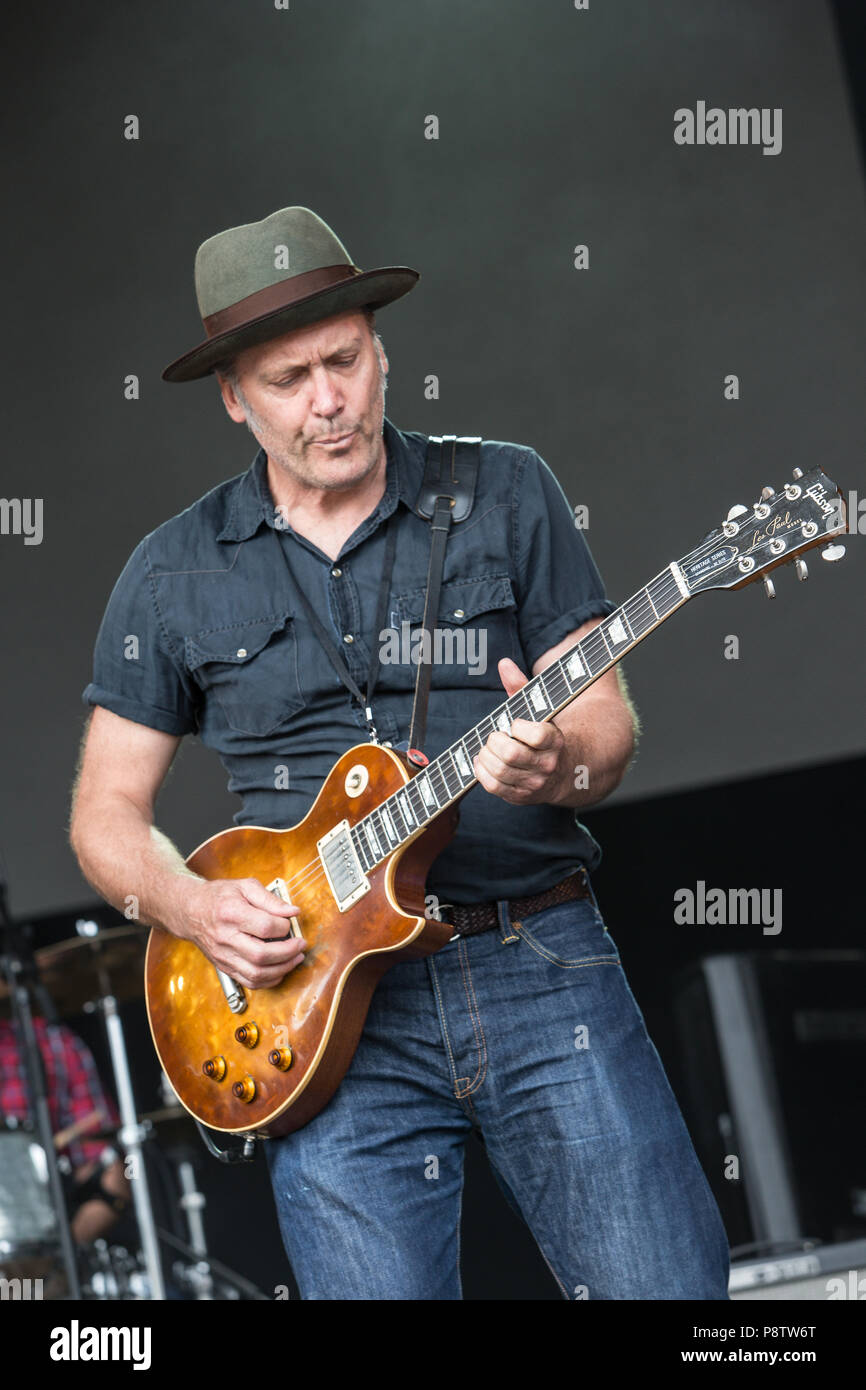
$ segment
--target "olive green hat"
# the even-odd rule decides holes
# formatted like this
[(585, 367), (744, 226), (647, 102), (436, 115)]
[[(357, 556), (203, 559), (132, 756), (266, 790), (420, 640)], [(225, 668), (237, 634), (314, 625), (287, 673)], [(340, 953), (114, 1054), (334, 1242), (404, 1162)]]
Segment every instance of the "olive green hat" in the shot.
[(202, 378), (239, 351), (336, 314), (382, 306), (406, 294), (419, 280), (419, 272), (404, 266), (390, 266), (362, 272), (330, 227), (309, 208), (295, 206), (279, 210), (261, 221), (230, 228), (210, 238), (199, 247), (195, 263), (195, 284), (199, 310), (207, 338), (173, 362), (162, 373), (164, 381), (181, 382)]

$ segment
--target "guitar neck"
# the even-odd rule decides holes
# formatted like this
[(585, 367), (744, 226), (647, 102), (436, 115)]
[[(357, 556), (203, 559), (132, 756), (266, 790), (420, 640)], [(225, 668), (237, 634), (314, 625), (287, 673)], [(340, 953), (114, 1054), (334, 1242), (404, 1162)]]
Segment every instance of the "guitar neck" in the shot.
[(679, 567), (674, 562), (578, 642), (448, 748), (352, 828), (351, 837), (365, 873), (369, 871), (400, 846), (408, 842), (476, 783), (472, 762), (495, 729), (508, 732), (514, 718), (544, 723), (559, 713), (692, 596)]

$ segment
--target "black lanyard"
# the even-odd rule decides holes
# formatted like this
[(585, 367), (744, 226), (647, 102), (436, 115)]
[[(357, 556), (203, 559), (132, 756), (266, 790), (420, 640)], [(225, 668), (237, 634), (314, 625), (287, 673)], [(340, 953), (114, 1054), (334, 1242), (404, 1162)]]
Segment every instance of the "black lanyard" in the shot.
[(372, 698), (379, 672), (379, 634), (385, 629), (396, 545), (396, 510), (387, 521), (384, 561), (378, 596), (376, 618), (367, 683), (366, 697), (362, 694), (338, 649), (317, 615), (303, 587), (297, 583), (290, 564), (285, 544), (280, 538), (276, 528), (271, 528), (294, 588), (300, 597), (311, 625), (336, 674), (360, 705), (367, 723), (370, 741), (378, 744), (378, 737), (372, 714)]

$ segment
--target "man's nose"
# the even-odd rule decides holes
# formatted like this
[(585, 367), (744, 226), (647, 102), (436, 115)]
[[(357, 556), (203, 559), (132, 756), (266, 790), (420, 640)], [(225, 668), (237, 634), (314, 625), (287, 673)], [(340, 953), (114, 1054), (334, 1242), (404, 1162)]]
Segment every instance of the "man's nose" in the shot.
[(326, 417), (332, 416), (342, 407), (343, 399), (338, 383), (325, 368), (313, 369), (312, 376), (312, 407), (317, 413)]

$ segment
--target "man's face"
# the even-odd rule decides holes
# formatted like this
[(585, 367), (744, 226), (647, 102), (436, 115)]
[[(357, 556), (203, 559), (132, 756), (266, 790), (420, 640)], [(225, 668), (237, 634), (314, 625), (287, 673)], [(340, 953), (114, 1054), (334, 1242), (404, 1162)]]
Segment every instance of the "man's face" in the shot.
[(220, 376), (220, 388), (227, 411), (234, 421), (246, 422), (275, 469), (303, 487), (336, 491), (354, 488), (374, 472), (381, 459), (387, 360), (362, 312), (354, 312), (336, 316), (243, 351), (235, 361), (236, 386)]

